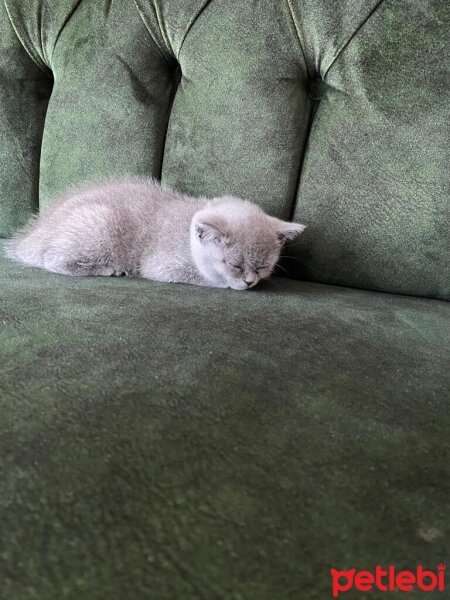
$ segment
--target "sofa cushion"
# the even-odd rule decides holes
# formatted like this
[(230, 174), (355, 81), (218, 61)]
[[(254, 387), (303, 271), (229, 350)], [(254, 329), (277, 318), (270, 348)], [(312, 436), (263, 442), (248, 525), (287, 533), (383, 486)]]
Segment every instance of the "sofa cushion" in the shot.
[(448, 32), (450, 21), (449, 4), (438, 0), (400, 0), (395, 2), (368, 2), (362, 20), (351, 36), (335, 41), (329, 30), (330, 16), (349, 33), (344, 13), (353, 13), (349, 2), (301, 2), (298, 17), (300, 26), (304, 26), (308, 60), (322, 84), (317, 92), (319, 98), (304, 159), (295, 217), (311, 225), (293, 249), (293, 272), (298, 277), (372, 289), (450, 299), (450, 145), (450, 86)]
[(36, 64), (21, 43), (11, 23), (4, 3), (0, 0), (0, 237), (12, 235), (38, 208), (38, 193), (41, 145), (45, 115), (52, 87), (51, 77)]
[(0, 279), (2, 283), (0, 365), (0, 498), (2, 595), (6, 598), (47, 600), (155, 597), (159, 600), (328, 598), (331, 587), (329, 568), (371, 568), (377, 564), (413, 568), (419, 563), (433, 569), (448, 556), (449, 490), (449, 303), (279, 279), (245, 293), (117, 278), (73, 279), (24, 268), (0, 258)]
[[(267, 0), (259, 2), (228, 3), (213, 1), (206, 4), (184, 36), (181, 46), (170, 27), (168, 37), (181, 70), (181, 82), (176, 93), (167, 135), (161, 179), (178, 188), (197, 194), (219, 195), (228, 192), (256, 202), (274, 215), (287, 220), (292, 215), (299, 173), (308, 126), (311, 106), (306, 69), (288, 5)], [(139, 0), (143, 11), (155, 4), (178, 6), (180, 1), (156, 3)], [(176, 20), (172, 15), (169, 24)]]
[[(34, 0), (29, 3), (5, 0), (11, 20), (28, 51), (46, 72), (55, 75), (51, 99), (46, 116), (40, 163), (40, 208), (44, 207), (62, 191), (83, 182), (129, 175), (160, 175), (168, 119), (177, 78), (176, 65), (169, 65), (146, 28), (133, 2), (101, 2)], [(1, 202), (12, 203), (21, 188), (20, 184), (13, 198), (4, 195)], [(7, 135), (0, 120), (0, 135)], [(7, 224), (3, 223), (2, 234), (7, 228)]]

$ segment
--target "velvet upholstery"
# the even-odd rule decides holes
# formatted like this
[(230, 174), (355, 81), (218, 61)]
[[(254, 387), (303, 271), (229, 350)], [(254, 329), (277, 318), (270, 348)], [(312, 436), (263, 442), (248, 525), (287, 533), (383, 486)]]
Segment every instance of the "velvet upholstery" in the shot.
[(10, 237), (35, 211), (50, 205), (63, 190), (83, 182), (125, 175), (153, 175), (180, 189), (197, 194), (235, 193), (255, 201), (276, 216), (308, 223), (306, 233), (290, 247), (277, 278), (245, 293), (117, 278), (72, 279), (22, 267), (0, 255), (0, 596), (1, 600), (101, 600), (151, 598), (158, 600), (323, 600), (330, 597), (330, 568), (373, 568), (377, 563), (405, 568), (449, 562), (450, 508), (449, 340), (450, 324), (448, 118), (448, 2), (429, 0), (0, 0), (0, 237)]
[[(372, 13), (336, 51), (336, 45), (322, 36), (321, 28), (307, 19), (305, 38), (316, 41), (309, 50), (322, 84), (304, 162), (294, 216), (312, 224), (293, 254), (300, 260), (296, 276), (359, 287), (450, 299), (450, 152), (450, 56), (448, 38), (450, 23), (450, 5), (441, 0), (365, 2), (366, 10), (376, 4)], [(319, 4), (333, 4), (333, 13), (341, 2)]]
[(9, 236), (25, 223), (31, 214), (38, 209), (39, 162), (41, 143), (44, 125), (44, 119), (52, 86), (51, 79), (35, 64), (21, 44), (11, 24), (4, 3), (0, 1), (0, 236)]
[(21, 267), (1, 259), (0, 272), (4, 293), (0, 313), (4, 336), (1, 348), (0, 458), (2, 470), (0, 505), (2, 594), (4, 598), (72, 599), (155, 598), (160, 600), (308, 598), (312, 600), (330, 597), (329, 568), (370, 568), (379, 563), (411, 568), (420, 563), (433, 566), (447, 559), (450, 520), (448, 375), (450, 303), (284, 280), (245, 293), (123, 279), (71, 279)]

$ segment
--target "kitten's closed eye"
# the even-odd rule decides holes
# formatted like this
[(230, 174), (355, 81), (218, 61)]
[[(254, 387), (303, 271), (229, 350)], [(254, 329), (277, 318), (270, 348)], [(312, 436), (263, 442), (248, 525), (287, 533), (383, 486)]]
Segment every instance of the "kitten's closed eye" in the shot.
[(239, 265), (236, 265), (232, 263), (228, 263), (231, 267), (241, 272), (243, 272), (243, 268)]

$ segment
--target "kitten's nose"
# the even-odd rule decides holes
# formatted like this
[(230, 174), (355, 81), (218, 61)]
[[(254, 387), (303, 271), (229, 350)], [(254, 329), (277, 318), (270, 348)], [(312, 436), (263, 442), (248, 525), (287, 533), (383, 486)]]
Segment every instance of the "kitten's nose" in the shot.
[(249, 280), (251, 281), (247, 280), (244, 279), (244, 283), (248, 286), (252, 285), (255, 282), (251, 280)]

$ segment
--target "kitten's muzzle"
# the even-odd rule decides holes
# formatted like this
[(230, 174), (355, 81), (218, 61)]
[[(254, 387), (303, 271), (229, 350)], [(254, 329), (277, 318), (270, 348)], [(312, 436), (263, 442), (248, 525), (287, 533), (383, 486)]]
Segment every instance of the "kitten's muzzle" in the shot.
[(259, 282), (259, 279), (249, 280), (245, 280), (244, 278), (243, 283), (246, 287), (241, 288), (245, 290), (255, 287)]

